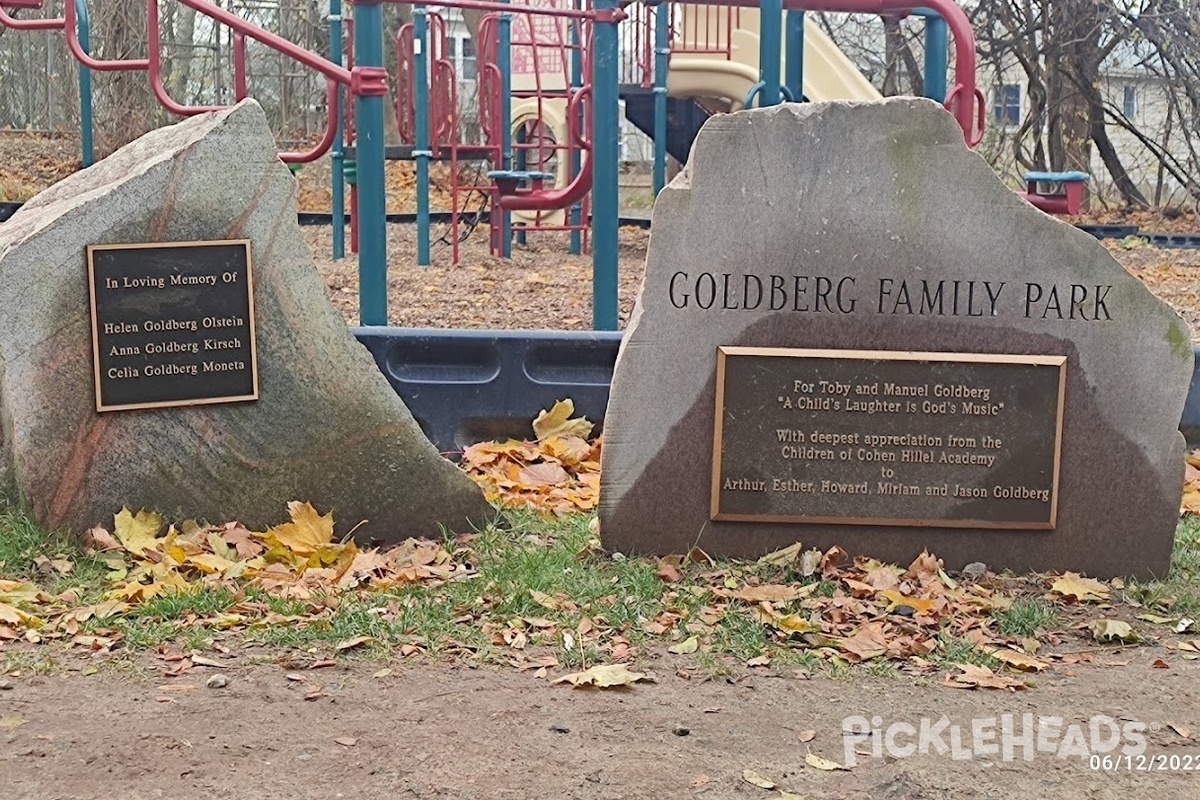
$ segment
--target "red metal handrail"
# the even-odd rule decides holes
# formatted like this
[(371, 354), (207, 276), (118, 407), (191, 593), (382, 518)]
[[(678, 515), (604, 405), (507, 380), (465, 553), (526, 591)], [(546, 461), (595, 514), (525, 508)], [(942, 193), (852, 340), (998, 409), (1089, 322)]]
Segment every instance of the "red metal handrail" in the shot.
[(0, 4), (0, 25), (15, 30), (50, 30), (62, 28), (65, 24), (65, 18), (44, 18), (24, 20), (13, 17), (5, 10), (5, 6), (20, 8), (40, 8), (40, 1), (38, 5), (18, 5), (14, 3), (6, 3)]

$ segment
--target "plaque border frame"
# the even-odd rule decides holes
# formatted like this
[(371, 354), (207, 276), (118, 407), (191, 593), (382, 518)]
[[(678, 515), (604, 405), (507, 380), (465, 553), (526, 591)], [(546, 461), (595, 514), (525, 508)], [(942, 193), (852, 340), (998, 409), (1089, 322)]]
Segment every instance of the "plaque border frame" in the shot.
[[(718, 346), (717, 351), (713, 454), (710, 502), (710, 520), (717, 521), (916, 527), (957, 528), (995, 530), (1054, 530), (1057, 520), (1066, 384), (1067, 355), (1030, 355), (849, 349)], [(720, 473), (723, 439), (723, 417), (725, 386), (725, 361), (727, 356), (760, 356), (806, 358), (972, 363), (1015, 364), (1058, 367), (1058, 392), (1055, 414), (1055, 436), (1049, 519), (1045, 522), (1016, 522), (966, 519), (956, 520), (909, 518), (799, 516), (792, 515), (724, 513), (720, 511)]]
[[(226, 239), (195, 241), (127, 243), (117, 244), (90, 244), (85, 246), (88, 280), (89, 304), (95, 398), (95, 409), (98, 413), (116, 411), (223, 404), (239, 402), (257, 401), (260, 396), (253, 280), (252, 239)], [(186, 400), (110, 405), (105, 405), (102, 400), (100, 365), (98, 320), (96, 309), (96, 278), (94, 253), (106, 251), (175, 248), (196, 248), (238, 245), (244, 247), (246, 270), (246, 288), (249, 316), (248, 320), (251, 376), (253, 389), (251, 394)]]

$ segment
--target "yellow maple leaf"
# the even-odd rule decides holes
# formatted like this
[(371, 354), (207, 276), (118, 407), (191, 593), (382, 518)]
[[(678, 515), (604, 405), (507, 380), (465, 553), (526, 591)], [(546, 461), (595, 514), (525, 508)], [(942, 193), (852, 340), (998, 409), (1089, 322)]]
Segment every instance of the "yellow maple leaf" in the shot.
[(933, 610), (935, 603), (933, 599), (911, 597), (904, 595), (895, 589), (889, 589), (878, 593), (890, 602), (886, 611), (890, 612), (901, 606), (911, 607), (915, 613), (924, 615), (928, 614)]
[(1013, 668), (1024, 671), (1039, 672), (1049, 668), (1049, 663), (1029, 654), (1005, 648), (999, 648), (988, 651), (991, 656)]
[(642, 673), (632, 672), (624, 664), (612, 664), (610, 665), (598, 665), (582, 672), (572, 673), (557, 679), (555, 683), (570, 683), (576, 687), (593, 685), (599, 688), (607, 688), (617, 686), (628, 686), (640, 681), (654, 681), (651, 677)]
[(156, 545), (156, 536), (163, 524), (163, 517), (153, 512), (141, 510), (135, 515), (130, 512), (125, 506), (114, 517), (114, 531), (117, 538), (128, 552), (139, 556), (149, 549), (154, 549)]
[(541, 410), (533, 423), (533, 428), (538, 441), (543, 441), (553, 436), (576, 436), (585, 440), (590, 434), (595, 425), (584, 417), (571, 419), (574, 409), (573, 399), (558, 400), (550, 410)]
[(163, 592), (167, 588), (163, 583), (154, 582), (147, 584), (143, 584), (136, 581), (129, 581), (123, 586), (106, 593), (106, 597), (116, 600), (129, 601), (134, 602), (147, 600)]
[(214, 553), (207, 553), (186, 557), (186, 563), (196, 566), (200, 571), (209, 574), (222, 574), (234, 566), (235, 562)]
[(42, 622), (39, 618), (8, 604), (0, 603), (0, 622), (15, 626), (23, 626), (33, 628), (41, 627)]
[(267, 536), (296, 555), (307, 557), (316, 554), (322, 547), (331, 543), (333, 538), (334, 522), (332, 513), (321, 516), (309, 502), (292, 501), (287, 504), (291, 521), (267, 530)]
[(1067, 599), (1073, 599), (1079, 602), (1096, 601), (1103, 601), (1108, 599), (1110, 590), (1103, 582), (1093, 579), (1081, 577), (1078, 573), (1067, 572), (1051, 584), (1051, 591)]

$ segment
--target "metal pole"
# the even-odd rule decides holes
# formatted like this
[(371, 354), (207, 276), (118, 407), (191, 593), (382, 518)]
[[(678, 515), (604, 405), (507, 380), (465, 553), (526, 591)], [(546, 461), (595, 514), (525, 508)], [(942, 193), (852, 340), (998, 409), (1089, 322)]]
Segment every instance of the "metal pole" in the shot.
[(667, 75), (669, 67), (669, 4), (663, 3), (653, 9), (655, 17), (654, 102), (655, 115), (653, 143), (654, 147), (653, 189), (655, 197), (666, 186), (667, 136)]
[(593, 129), (592, 133), (593, 203), (593, 327), (597, 330), (618, 330), (618, 162), (619, 158), (618, 115), (619, 111), (618, 74), (619, 45), (618, 26), (615, 15), (620, 0), (594, 0), (596, 15), (593, 32)]
[[(528, 168), (528, 149), (522, 146), (527, 143), (527, 132), (525, 122), (515, 129), (514, 158), (516, 172), (526, 172)], [(516, 243), (523, 246), (527, 243), (526, 230), (526, 225), (514, 225)]]
[[(511, 14), (501, 13), (498, 22), (498, 36), (497, 59), (501, 80), (501, 100), (500, 105), (502, 134), (501, 147), (501, 171), (509, 172), (513, 170), (512, 149), (512, 85), (511, 62)], [(512, 247), (512, 217), (510, 211), (504, 210), (502, 214), (501, 232), (502, 240), (501, 254), (505, 258), (510, 258)]]
[(760, 74), (763, 87), (759, 107), (778, 105), (782, 101), (780, 66), (781, 59), (783, 0), (761, 0), (760, 33)]
[(803, 88), (804, 54), (805, 14), (804, 10), (793, 10), (789, 9), (786, 13), (785, 33), (786, 47), (785, 68), (786, 72), (785, 83), (790, 92), (793, 99), (797, 102), (803, 102), (804, 98)]
[[(345, 258), (345, 220), (344, 143), (344, 88), (339, 84), (336, 91), (335, 122), (336, 129), (331, 158), (332, 164), (331, 186), (332, 200), (332, 254), (335, 261)], [(330, 57), (332, 62), (340, 66), (343, 62), (342, 0), (330, 0), (329, 28), (330, 38)]]
[[(384, 95), (358, 93), (355, 98), (357, 139), (356, 143), (359, 240), (360, 319), (363, 326), (387, 325), (386, 192), (384, 177)], [(354, 6), (355, 63), (358, 68), (383, 68), (382, 16), (381, 0), (357, 0)]]
[[(572, 95), (583, 87), (583, 70), (580, 31), (581, 20), (567, 20), (570, 32), (571, 54), (571, 87)], [(582, 254), (582, 236), (579, 227), (582, 222), (582, 202), (572, 206), (568, 211), (568, 222), (572, 229), (569, 235), (569, 253), (573, 255)], [(581, 155), (574, 142), (567, 142), (569, 180), (573, 181), (581, 170)], [(575, 118), (568, 123), (568, 131), (573, 126), (581, 132), (584, 124), (582, 108), (576, 112)], [(574, 0), (573, 7), (577, 10), (582, 10), (582, 0)]]
[(427, 8), (417, 4), (412, 11), (414, 23), (413, 51), (415, 95), (414, 122), (415, 131), (413, 156), (416, 162), (417, 248), (417, 265), (423, 267), (430, 266), (430, 226), (429, 173), (432, 154), (429, 133), (428, 31)]
[[(90, 69), (81, 62), (78, 66), (80, 104), (82, 165), (86, 168), (94, 163), (94, 141), (93, 96)], [(86, 0), (74, 0), (76, 12), (77, 36), (80, 46), (84, 52), (90, 55), (90, 23)]]
[(947, 93), (948, 35), (948, 27), (946, 22), (937, 12), (931, 11), (922, 14), (925, 18), (924, 96), (943, 104)]

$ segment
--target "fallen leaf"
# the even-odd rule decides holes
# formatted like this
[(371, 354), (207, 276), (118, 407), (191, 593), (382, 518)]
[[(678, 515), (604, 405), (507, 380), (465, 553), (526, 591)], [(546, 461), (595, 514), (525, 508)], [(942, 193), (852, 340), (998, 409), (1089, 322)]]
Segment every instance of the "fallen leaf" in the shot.
[(153, 512), (141, 510), (135, 515), (130, 512), (128, 508), (123, 507), (114, 517), (114, 529), (115, 535), (125, 549), (135, 555), (141, 555), (147, 550), (156, 547), (156, 536), (165, 522), (161, 516)]
[(359, 636), (338, 642), (335, 648), (338, 651), (344, 651), (373, 643), (375, 641), (373, 637), (367, 636)]
[(694, 654), (699, 648), (699, 641), (697, 636), (692, 636), (679, 643), (667, 648), (668, 652), (674, 654)]
[(653, 682), (653, 678), (647, 674), (632, 672), (624, 664), (612, 664), (610, 665), (598, 665), (582, 672), (572, 673), (558, 678), (554, 683), (569, 683), (576, 687), (592, 685), (598, 688), (606, 688), (620, 686), (629, 686), (638, 682)]
[(884, 654), (888, 651), (888, 642), (883, 630), (881, 623), (867, 623), (858, 629), (852, 636), (840, 639), (837, 643), (840, 649), (852, 656), (854, 661), (865, 661)]
[(1009, 677), (995, 674), (991, 669), (985, 666), (966, 664), (956, 664), (961, 673), (954, 676), (948, 675), (942, 685), (952, 688), (994, 688), (1003, 689), (1008, 688), (1020, 690), (1026, 688), (1024, 683)]
[(1085, 602), (1094, 601), (1099, 602), (1108, 600), (1110, 592), (1109, 587), (1097, 580), (1083, 577), (1076, 573), (1066, 572), (1063, 576), (1055, 580), (1051, 586), (1051, 591), (1067, 599), (1072, 599), (1078, 602)]
[(809, 595), (814, 591), (814, 585), (806, 586), (767, 584), (758, 586), (745, 586), (735, 590), (723, 589), (714, 589), (713, 594), (723, 597), (740, 600), (747, 603), (755, 604), (764, 602), (777, 603), (787, 603)]
[(988, 651), (991, 656), (1004, 663), (1014, 668), (1025, 671), (1039, 672), (1049, 668), (1049, 663), (1031, 655), (1013, 650), (1002, 648)]
[(763, 556), (758, 559), (758, 564), (783, 566), (791, 563), (797, 560), (803, 549), (803, 544), (798, 542), (781, 549), (774, 551)]
[(380, 679), (388, 676), (392, 674), (392, 670), (389, 668), (383, 668), (373, 673), (372, 677), (376, 679)]
[(123, 549), (121, 543), (104, 528), (98, 526), (92, 528), (85, 532), (82, 542), (85, 552), (91, 555), (98, 552)]
[(1161, 669), (1169, 669), (1169, 665), (1168, 662), (1161, 658), (1156, 658), (1152, 663), (1152, 668)]
[(558, 400), (550, 410), (542, 410), (535, 419), (533, 423), (533, 429), (539, 443), (553, 436), (574, 436), (586, 440), (590, 435), (594, 425), (585, 418), (570, 419), (575, 410), (573, 400), (569, 399)]
[(309, 502), (291, 501), (288, 505), (288, 511), (291, 521), (277, 526), (268, 530), (266, 536), (299, 556), (312, 556), (325, 546), (332, 542), (334, 525), (332, 513), (321, 516)]
[(798, 736), (800, 742), (805, 743), (812, 741), (815, 737), (816, 733), (814, 729), (807, 729), (800, 732)]
[(890, 612), (901, 606), (911, 607), (916, 614), (928, 614), (933, 610), (935, 603), (934, 599), (908, 597), (893, 589), (888, 589), (878, 593), (890, 602), (886, 610)]
[(26, 724), (29, 720), (13, 715), (8, 715), (6, 716), (0, 717), (0, 728), (14, 728)]
[(742, 776), (744, 781), (761, 788), (769, 790), (776, 788), (776, 784), (752, 770), (745, 769)]
[(518, 474), (518, 479), (521, 484), (528, 487), (547, 486), (553, 486), (570, 480), (571, 476), (561, 465), (553, 463), (537, 463), (522, 468)]
[(760, 608), (758, 614), (761, 621), (779, 630), (789, 634), (819, 633), (822, 629), (819, 623), (815, 623), (800, 614), (777, 615)]
[(1088, 629), (1096, 640), (1102, 642), (1118, 641), (1125, 643), (1136, 642), (1139, 638), (1137, 634), (1128, 623), (1119, 620), (1097, 619), (1088, 624)]
[(358, 740), (354, 737), (345, 736), (333, 738), (333, 741), (338, 744), (347, 747), (352, 747), (356, 745)]
[(827, 771), (844, 770), (848, 769), (844, 765), (821, 757), (810, 752), (805, 755), (805, 763), (810, 766), (820, 770)]
[(1176, 734), (1185, 739), (1189, 739), (1193, 736), (1191, 730), (1186, 725), (1174, 723), (1168, 723), (1168, 725)]
[(763, 654), (747, 660), (744, 664), (748, 667), (765, 667), (771, 665), (771, 660), (768, 655)]

